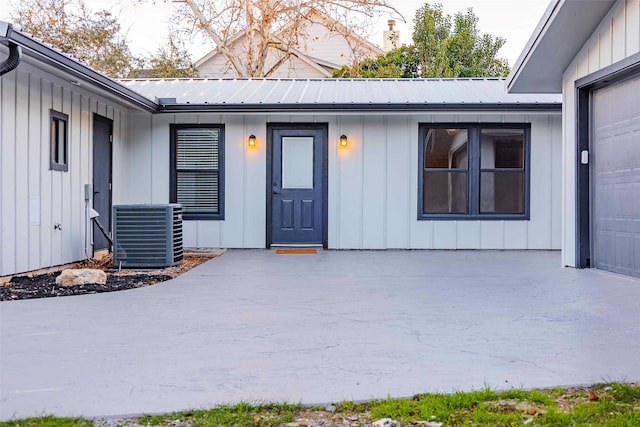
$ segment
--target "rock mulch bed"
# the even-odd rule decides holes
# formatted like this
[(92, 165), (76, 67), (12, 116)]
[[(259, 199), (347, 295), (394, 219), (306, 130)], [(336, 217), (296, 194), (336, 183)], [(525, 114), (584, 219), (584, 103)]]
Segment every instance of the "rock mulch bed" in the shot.
[(0, 301), (18, 300), (88, 294), (118, 291), (148, 286), (171, 279), (212, 258), (221, 255), (223, 251), (198, 251), (185, 253), (183, 264), (158, 270), (144, 272), (131, 270), (111, 271), (111, 256), (107, 256), (99, 260), (87, 260), (74, 264), (71, 268), (86, 268), (101, 269), (107, 273), (107, 279), (106, 284), (89, 284), (70, 286), (64, 286), (56, 284), (56, 278), (61, 272), (32, 275), (13, 276), (8, 283), (0, 285)]
[(390, 399), (357, 403), (345, 401), (324, 406), (304, 407), (300, 405), (277, 404), (252, 406), (246, 403), (233, 406), (223, 406), (206, 410), (196, 410), (164, 415), (121, 418), (100, 418), (91, 420), (94, 427), (189, 427), (193, 426), (212, 427), (233, 426), (262, 427), (436, 427), (459, 426), (553, 426), (640, 426), (640, 383), (608, 383), (565, 388), (558, 387), (550, 389), (492, 391), (488, 389), (448, 394), (437, 393), (416, 395), (408, 399)]
[[(283, 423), (267, 423), (266, 427), (443, 427), (444, 423), (436, 421), (414, 421), (410, 423), (402, 423), (390, 418), (373, 419), (370, 411), (360, 412), (338, 413), (333, 405), (328, 405), (327, 409), (304, 409), (297, 413), (294, 421)], [(190, 419), (178, 419), (150, 424), (146, 421), (134, 418), (116, 418), (102, 417), (91, 420), (95, 427), (148, 427), (152, 426), (173, 427), (189, 427), (199, 424)], [(255, 415), (252, 427), (265, 425), (265, 416)], [(236, 424), (250, 426), (252, 424)]]

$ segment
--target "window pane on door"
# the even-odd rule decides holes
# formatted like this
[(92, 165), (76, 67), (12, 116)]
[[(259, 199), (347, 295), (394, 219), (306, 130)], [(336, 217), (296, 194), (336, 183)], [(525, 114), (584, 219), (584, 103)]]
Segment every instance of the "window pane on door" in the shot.
[(524, 171), (511, 171), (489, 172), (481, 172), (480, 207), (481, 213), (501, 213), (505, 214), (524, 213)]
[(313, 189), (313, 141), (313, 137), (282, 137), (282, 189)]
[(468, 208), (467, 197), (467, 172), (461, 172), (433, 171), (435, 172), (424, 171), (424, 182), (423, 213), (467, 213)]

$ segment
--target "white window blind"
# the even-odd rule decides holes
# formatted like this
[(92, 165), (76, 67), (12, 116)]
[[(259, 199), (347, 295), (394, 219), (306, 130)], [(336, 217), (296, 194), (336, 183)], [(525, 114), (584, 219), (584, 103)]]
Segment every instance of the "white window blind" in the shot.
[(177, 169), (201, 169), (205, 170), (218, 169), (219, 143), (219, 129), (179, 129), (177, 136)]

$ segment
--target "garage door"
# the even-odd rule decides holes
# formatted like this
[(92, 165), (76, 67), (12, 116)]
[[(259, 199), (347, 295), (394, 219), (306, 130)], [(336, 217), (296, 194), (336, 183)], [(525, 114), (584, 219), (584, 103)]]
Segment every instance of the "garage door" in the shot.
[(596, 268), (623, 274), (640, 277), (640, 76), (594, 91), (593, 103), (592, 188), (593, 213), (592, 236), (593, 262)]

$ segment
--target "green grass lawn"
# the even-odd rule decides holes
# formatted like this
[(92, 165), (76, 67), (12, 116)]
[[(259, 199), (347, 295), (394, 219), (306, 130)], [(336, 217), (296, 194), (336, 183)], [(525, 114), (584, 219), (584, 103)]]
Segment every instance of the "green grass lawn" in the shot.
[[(265, 404), (255, 405), (244, 403), (231, 406), (221, 406), (207, 410), (196, 410), (157, 416), (149, 416), (121, 421), (122, 425), (177, 426), (233, 426), (276, 427), (289, 425), (302, 427), (318, 425), (329, 426), (334, 425), (367, 426), (380, 419), (388, 418), (398, 421), (401, 426), (418, 426), (427, 421), (445, 426), (619, 426), (640, 426), (640, 384), (611, 383), (594, 385), (589, 387), (561, 388), (525, 391), (517, 389), (499, 392), (488, 389), (470, 392), (436, 393), (417, 395), (410, 399), (391, 399), (362, 403), (344, 402), (338, 403), (329, 408), (286, 404)], [(0, 427), (82, 427), (95, 425), (91, 420), (79, 418), (59, 418), (50, 416), (0, 422)]]

